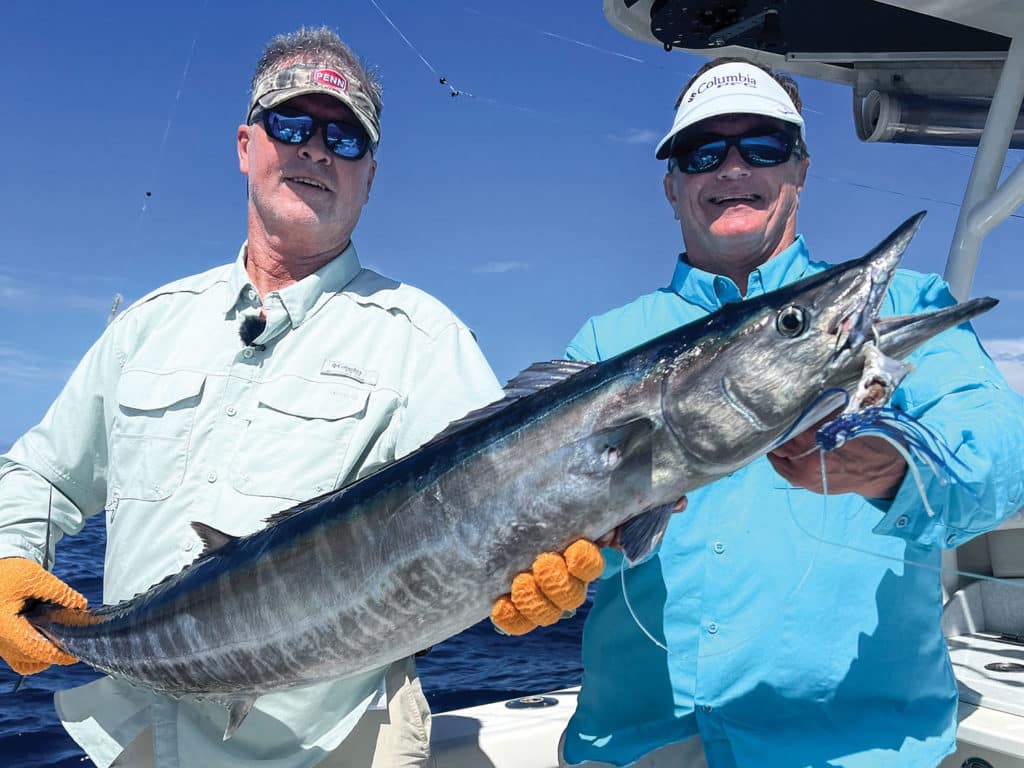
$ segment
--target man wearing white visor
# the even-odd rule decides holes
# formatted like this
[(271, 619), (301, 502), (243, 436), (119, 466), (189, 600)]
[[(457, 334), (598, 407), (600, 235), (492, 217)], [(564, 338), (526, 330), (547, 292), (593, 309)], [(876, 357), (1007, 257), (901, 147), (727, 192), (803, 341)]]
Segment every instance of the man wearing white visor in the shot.
[[(882, 439), (860, 438), (827, 455), (828, 498), (823, 501), (819, 452), (809, 431), (733, 475), (690, 494), (685, 511), (674, 516), (657, 555), (621, 575), (622, 558), (614, 548), (602, 549), (606, 563), (586, 624), (583, 645), (584, 676), (577, 709), (562, 738), (562, 765), (781, 768), (828, 766), (848, 768), (934, 768), (954, 747), (957, 695), (940, 623), (940, 547), (953, 546), (995, 525), (1023, 503), (1020, 454), (1024, 446), (1024, 410), (966, 325), (927, 342), (911, 358), (916, 367), (891, 400), (943, 438), (964, 462), (964, 486), (945, 487), (926, 470), (923, 482), (936, 515), (930, 516), (902, 457)], [(811, 259), (795, 220), (809, 161), (796, 83), (745, 61), (720, 58), (701, 69), (682, 92), (672, 128), (657, 147), (657, 157), (669, 162), (663, 188), (686, 241), (669, 285), (588, 321), (567, 348), (570, 359), (604, 360), (729, 304), (766, 293), (828, 267)], [(954, 303), (941, 278), (900, 270), (888, 291), (884, 313), (906, 315)], [(536, 614), (536, 596), (521, 586), (491, 616), (498, 626), (517, 633), (554, 619)]]

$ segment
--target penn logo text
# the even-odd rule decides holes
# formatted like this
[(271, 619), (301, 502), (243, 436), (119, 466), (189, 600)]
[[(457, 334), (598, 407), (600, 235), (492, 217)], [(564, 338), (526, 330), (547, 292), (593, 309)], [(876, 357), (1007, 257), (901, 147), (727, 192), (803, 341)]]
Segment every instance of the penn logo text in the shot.
[(319, 69), (314, 71), (312, 77), (313, 81), (321, 84), (333, 89), (344, 92), (348, 92), (348, 80), (340, 73), (331, 69)]

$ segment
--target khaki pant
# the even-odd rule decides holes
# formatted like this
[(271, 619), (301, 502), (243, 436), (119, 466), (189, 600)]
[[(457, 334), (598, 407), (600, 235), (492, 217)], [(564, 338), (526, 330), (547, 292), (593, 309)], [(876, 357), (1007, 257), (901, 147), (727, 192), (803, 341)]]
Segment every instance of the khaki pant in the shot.
[(386, 677), (387, 709), (368, 711), (341, 745), (327, 756), (317, 768), (424, 768), (428, 765), (431, 724), (431, 716), (411, 657), (394, 663), (389, 669)]
[[(695, 736), (682, 742), (667, 745), (648, 754), (635, 763), (631, 764), (630, 768), (707, 768), (702, 742), (699, 736)], [(589, 762), (577, 764), (569, 764), (564, 762), (562, 755), (562, 741), (560, 740), (558, 752), (560, 768), (615, 768), (612, 764), (603, 762)]]
[[(411, 657), (393, 663), (386, 674), (387, 709), (367, 711), (341, 745), (318, 763), (319, 768), (424, 768), (428, 765), (431, 724), (431, 716)], [(112, 763), (111, 768), (154, 768), (152, 730), (148, 728)]]

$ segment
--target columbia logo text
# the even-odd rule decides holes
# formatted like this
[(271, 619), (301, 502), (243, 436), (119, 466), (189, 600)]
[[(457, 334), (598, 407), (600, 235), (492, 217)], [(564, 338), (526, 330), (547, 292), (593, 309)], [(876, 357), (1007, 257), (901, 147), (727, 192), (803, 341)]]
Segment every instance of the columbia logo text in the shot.
[(688, 103), (693, 101), (696, 97), (712, 89), (734, 86), (745, 86), (756, 89), (758, 87), (755, 79), (747, 74), (739, 73), (740, 74), (720, 75), (715, 75), (701, 82), (691, 93), (687, 100)]

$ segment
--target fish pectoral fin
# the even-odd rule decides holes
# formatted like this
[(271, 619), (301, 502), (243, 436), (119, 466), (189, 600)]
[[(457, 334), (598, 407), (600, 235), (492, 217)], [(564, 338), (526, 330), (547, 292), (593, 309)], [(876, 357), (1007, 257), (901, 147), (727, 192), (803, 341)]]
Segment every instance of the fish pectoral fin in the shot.
[(245, 697), (247, 698), (234, 699), (227, 702), (228, 714), (228, 722), (223, 737), (225, 741), (231, 738), (238, 729), (250, 711), (256, 700), (256, 696)]
[(561, 458), (565, 460), (563, 467), (568, 474), (573, 475), (607, 477), (613, 475), (627, 458), (633, 456), (649, 436), (653, 429), (653, 425), (650, 419), (640, 418), (598, 430), (564, 446)]
[(617, 459), (630, 452), (631, 448), (639, 438), (648, 436), (653, 430), (653, 424), (650, 419), (640, 418), (600, 430), (590, 435), (587, 439), (595, 453), (599, 455), (605, 455), (612, 454)]
[(620, 540), (627, 563), (631, 567), (648, 557), (660, 543), (673, 513), (673, 503), (652, 508), (632, 518), (620, 527)]
[(211, 553), (234, 541), (237, 537), (228, 534), (201, 522), (192, 522), (191, 526), (204, 545), (204, 548), (200, 555), (201, 558)]

